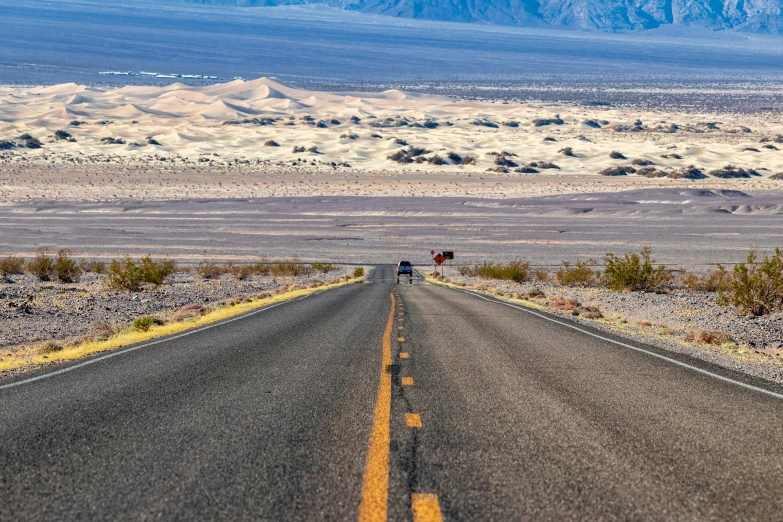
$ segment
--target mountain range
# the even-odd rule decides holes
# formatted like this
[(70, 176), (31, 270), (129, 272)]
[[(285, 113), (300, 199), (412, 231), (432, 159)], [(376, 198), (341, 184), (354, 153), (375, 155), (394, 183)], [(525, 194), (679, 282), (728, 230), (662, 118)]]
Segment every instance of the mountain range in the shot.
[(612, 32), (624, 32), (651, 29), (669, 25), (702, 27), (707, 29), (762, 33), (783, 34), (783, 0), (183, 0), (192, 3), (251, 7), (260, 6), (318, 4), (352, 11), (400, 17), (457, 22), (472, 22), (535, 27), (551, 27)]

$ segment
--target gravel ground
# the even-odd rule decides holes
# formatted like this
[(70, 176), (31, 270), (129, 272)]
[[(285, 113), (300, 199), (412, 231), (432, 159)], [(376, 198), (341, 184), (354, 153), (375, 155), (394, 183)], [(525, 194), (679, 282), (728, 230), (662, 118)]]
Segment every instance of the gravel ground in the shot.
[(179, 272), (172, 275), (166, 284), (139, 292), (112, 291), (107, 289), (103, 275), (83, 274), (79, 283), (40, 282), (28, 275), (13, 276), (10, 282), (0, 284), (0, 348), (12, 352), (16, 346), (52, 340), (66, 340), (87, 334), (91, 326), (98, 321), (109, 321), (121, 326), (129, 324), (136, 317), (176, 311), (185, 305), (213, 303), (241, 294), (251, 296), (280, 289), (294, 284), (305, 285), (317, 280), (325, 282), (353, 273), (354, 267), (339, 267), (327, 274), (315, 273), (307, 276), (287, 277), (256, 276), (240, 281), (229, 275), (211, 280), (203, 280), (194, 274)]
[[(522, 294), (539, 288), (546, 296), (530, 301), (549, 308), (551, 297), (562, 296), (575, 299), (584, 306), (596, 306), (609, 321), (588, 321), (591, 325), (669, 350), (681, 353), (725, 367), (774, 381), (783, 383), (783, 314), (779, 313), (762, 317), (745, 316), (717, 304), (717, 294), (704, 292), (684, 290), (666, 294), (657, 294), (637, 292), (614, 292), (598, 288), (572, 288), (545, 282), (528, 282), (519, 284), (507, 281), (492, 281), (458, 275), (456, 268), (445, 268), (445, 276), (453, 282), (503, 292), (507, 298), (513, 291)], [(730, 345), (716, 346), (685, 341), (687, 334), (701, 330), (723, 331), (736, 341), (736, 347)], [(569, 312), (550, 309), (552, 313), (576, 321), (587, 321), (576, 317)]]

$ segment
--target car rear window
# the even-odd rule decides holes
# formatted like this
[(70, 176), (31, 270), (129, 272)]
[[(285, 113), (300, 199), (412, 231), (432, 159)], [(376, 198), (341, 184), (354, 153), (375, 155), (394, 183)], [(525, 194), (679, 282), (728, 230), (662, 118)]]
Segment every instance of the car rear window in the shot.
[(400, 266), (411, 266), (410, 262), (406, 261), (401, 261), (399, 265)]

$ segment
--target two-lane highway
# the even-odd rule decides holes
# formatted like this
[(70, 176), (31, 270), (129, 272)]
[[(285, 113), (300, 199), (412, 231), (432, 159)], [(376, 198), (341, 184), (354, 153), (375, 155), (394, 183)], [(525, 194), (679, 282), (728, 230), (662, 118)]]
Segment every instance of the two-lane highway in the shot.
[(491, 300), (434, 285), (394, 283), (392, 267), (377, 267), (367, 284), (350, 285), (259, 312), (247, 317), (38, 380), (0, 389), (0, 520), (118, 519), (217, 520), (469, 520), (777, 520), (783, 506), (782, 399), (674, 363)]

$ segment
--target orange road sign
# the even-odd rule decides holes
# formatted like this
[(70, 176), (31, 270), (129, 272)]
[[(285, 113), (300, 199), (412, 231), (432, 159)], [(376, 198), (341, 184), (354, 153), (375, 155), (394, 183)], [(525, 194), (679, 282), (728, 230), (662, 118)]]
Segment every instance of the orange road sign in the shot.
[(434, 262), (438, 265), (441, 265), (446, 259), (442, 254), (438, 254), (433, 258)]

